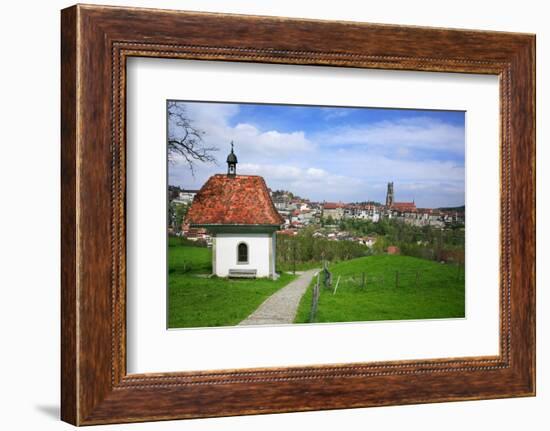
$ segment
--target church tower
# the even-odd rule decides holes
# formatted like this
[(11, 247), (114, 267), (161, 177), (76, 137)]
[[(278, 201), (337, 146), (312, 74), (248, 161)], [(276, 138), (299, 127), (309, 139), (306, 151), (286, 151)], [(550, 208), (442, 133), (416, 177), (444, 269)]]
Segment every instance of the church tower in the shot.
[(388, 182), (387, 187), (386, 203), (386, 207), (390, 207), (393, 205), (394, 201), (394, 195), (393, 182)]
[(228, 170), (227, 175), (233, 177), (236, 175), (236, 165), (238, 161), (236, 156), (234, 152), (234, 145), (232, 140), (231, 143), (231, 151), (227, 158)]

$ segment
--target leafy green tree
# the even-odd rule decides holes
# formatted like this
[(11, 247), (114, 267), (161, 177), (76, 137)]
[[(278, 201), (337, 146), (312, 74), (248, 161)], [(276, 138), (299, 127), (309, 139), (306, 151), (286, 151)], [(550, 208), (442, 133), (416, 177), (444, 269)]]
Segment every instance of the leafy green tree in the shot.
[(174, 232), (180, 232), (183, 222), (188, 210), (188, 205), (180, 203), (171, 202), (169, 206), (169, 220), (171, 225)]

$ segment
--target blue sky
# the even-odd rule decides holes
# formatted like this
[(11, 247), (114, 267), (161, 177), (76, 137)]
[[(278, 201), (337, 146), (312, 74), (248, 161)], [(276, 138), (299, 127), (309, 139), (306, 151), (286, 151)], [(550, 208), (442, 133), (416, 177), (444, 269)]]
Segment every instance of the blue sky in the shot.
[(419, 207), (455, 206), (464, 204), (465, 113), (461, 111), (442, 111), (251, 104), (180, 102), (184, 104), (188, 116), (196, 127), (204, 131), (204, 143), (219, 148), (216, 154), (218, 164), (198, 164), (194, 177), (181, 159), (169, 165), (169, 183), (198, 190), (211, 174), (226, 172), (225, 160), (233, 139), (238, 160), (237, 173), (262, 175), (271, 189), (287, 189), (301, 196), (316, 200), (352, 202), (369, 200), (384, 201), (387, 182), (393, 181), (397, 201), (415, 201)]

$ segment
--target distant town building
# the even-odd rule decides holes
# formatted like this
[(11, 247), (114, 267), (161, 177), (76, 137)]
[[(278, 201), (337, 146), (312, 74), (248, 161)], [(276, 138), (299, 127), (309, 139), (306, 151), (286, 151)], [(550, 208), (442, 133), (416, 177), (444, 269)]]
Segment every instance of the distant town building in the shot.
[(328, 202), (323, 204), (322, 213), (322, 217), (326, 219), (329, 217), (337, 221), (342, 219), (344, 216), (344, 205), (341, 203), (332, 203)]
[(401, 213), (414, 212), (416, 211), (416, 206), (414, 201), (410, 202), (394, 202), (390, 208)]
[(177, 200), (179, 202), (186, 204), (191, 204), (195, 196), (198, 192), (198, 190), (182, 190), (179, 194)]
[(208, 245), (211, 245), (212, 240), (206, 229), (202, 228), (192, 228), (187, 224), (183, 224), (182, 229), (182, 233), (184, 237), (190, 241), (197, 242), (201, 241)]
[(387, 254), (393, 255), (397, 255), (400, 254), (400, 250), (399, 247), (393, 245), (389, 245), (387, 249)]
[(297, 229), (284, 229), (286, 230), (281, 230), (277, 233), (280, 235), (292, 236), (296, 236), (298, 234), (299, 230)]
[(361, 237), (357, 239), (357, 243), (358, 242), (361, 244), (365, 245), (370, 248), (376, 243), (377, 239), (377, 237), (375, 236), (364, 236), (366, 237)]

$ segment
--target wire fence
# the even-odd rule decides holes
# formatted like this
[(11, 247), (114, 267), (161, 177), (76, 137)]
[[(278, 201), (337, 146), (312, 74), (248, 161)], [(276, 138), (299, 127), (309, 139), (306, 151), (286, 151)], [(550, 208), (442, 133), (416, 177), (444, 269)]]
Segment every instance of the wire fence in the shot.
[(314, 322), (317, 314), (319, 298), (322, 290), (333, 295), (337, 295), (338, 290), (353, 288), (357, 291), (362, 292), (368, 292), (372, 290), (410, 288), (419, 290), (423, 287), (431, 286), (435, 283), (439, 284), (463, 281), (465, 277), (463, 265), (457, 265), (455, 274), (449, 272), (447, 276), (443, 278), (439, 276), (434, 280), (433, 275), (428, 271), (409, 269), (401, 269), (389, 270), (382, 274), (365, 271), (342, 275), (337, 275), (335, 281), (333, 273), (329, 271), (327, 262), (325, 262), (322, 269), (317, 275), (315, 283), (313, 288), (309, 322)]

